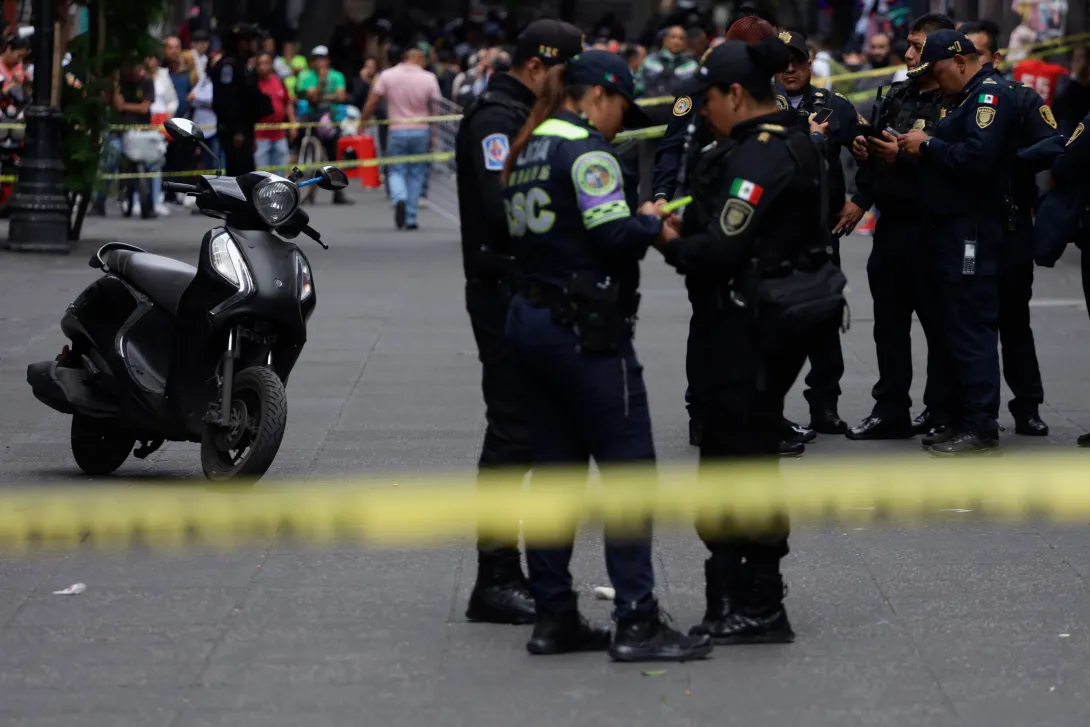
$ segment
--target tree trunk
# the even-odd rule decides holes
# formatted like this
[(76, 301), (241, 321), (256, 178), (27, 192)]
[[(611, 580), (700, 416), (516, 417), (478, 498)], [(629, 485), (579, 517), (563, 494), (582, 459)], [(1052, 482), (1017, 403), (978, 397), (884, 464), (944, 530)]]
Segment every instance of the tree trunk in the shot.
[[(104, 9), (101, 5), (101, 0), (90, 0), (88, 7), (89, 22), (88, 37), (90, 46), (96, 50), (95, 58), (100, 60), (105, 49)], [(67, 194), (70, 206), (68, 240), (77, 242), (80, 238), (87, 211), (96, 192), (94, 189), (90, 195)], [(96, 113), (92, 118), (88, 130), (89, 135), (100, 144), (102, 135), (101, 117)], [(95, 76), (101, 76), (101, 65), (98, 61), (93, 69)], [(76, 208), (73, 214), (73, 204)]]

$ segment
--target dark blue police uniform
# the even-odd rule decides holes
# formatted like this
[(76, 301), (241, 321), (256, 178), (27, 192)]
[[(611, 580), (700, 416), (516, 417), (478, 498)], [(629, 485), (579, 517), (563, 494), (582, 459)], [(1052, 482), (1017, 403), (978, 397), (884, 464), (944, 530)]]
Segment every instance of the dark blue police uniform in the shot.
[[(928, 451), (937, 456), (992, 452), (998, 448), (998, 414), (1000, 394), (998, 344), (999, 287), (998, 280), (1005, 242), (1006, 192), (1017, 139), (1018, 113), (1008, 85), (997, 81), (991, 69), (983, 66), (962, 88), (950, 109), (920, 148), (935, 248), (935, 264), (942, 288), (943, 323), (954, 376), (954, 395), (951, 400), (953, 430), (948, 441), (933, 442)], [(909, 73), (914, 77), (927, 73), (937, 61), (977, 52), (971, 42), (959, 31), (940, 30), (928, 36), (920, 66)]]
[[(870, 416), (848, 431), (848, 438), (856, 440), (909, 438), (946, 425), (950, 380), (936, 276), (933, 269), (934, 241), (930, 238), (926, 204), (921, 204), (920, 193), (923, 186), (919, 159), (900, 151), (892, 163), (872, 155), (860, 170), (866, 169), (872, 177), (871, 199), (863, 199), (858, 205), (866, 210), (872, 200), (879, 213), (866, 270), (874, 308), (874, 335), (879, 377), (871, 392), (875, 402)], [(877, 106), (875, 130), (890, 129), (901, 135), (915, 128), (932, 134), (944, 108), (939, 90), (922, 91), (916, 79), (895, 84)], [(923, 399), (926, 409), (916, 423), (911, 421), (912, 346), (911, 335), (913, 312), (918, 317), (928, 343), (926, 383)]]
[(1089, 115), (1077, 125), (1062, 152), (1053, 162), (1051, 172), (1055, 186), (1042, 201), (1036, 219), (1034, 231), (1035, 262), (1044, 267), (1054, 267), (1069, 242), (1075, 242), (1082, 252), (1082, 282), (1085, 298), (1090, 312), (1090, 177), (1086, 174), (1090, 166), (1090, 139), (1085, 132), (1090, 123)]
[[(1049, 168), (1051, 160), (1046, 156), (1039, 156), (1033, 163), (1017, 160), (1012, 174), (1008, 193), (1006, 218), (1007, 242), (1000, 268), (999, 288), (999, 323), (1003, 374), (1014, 396), (1009, 404), (1017, 433), (1032, 436), (1048, 435), (1048, 427), (1039, 417), (1039, 407), (1044, 401), (1043, 385), (1031, 327), (1029, 303), (1032, 296), (1033, 274), (1033, 212), (1037, 205), (1038, 191), (1035, 176), (1038, 171)], [(1056, 121), (1050, 109), (1036, 91), (1019, 83), (1005, 81), (1009, 86), (1018, 112), (1019, 124), (1017, 147), (1022, 151), (1058, 134)]]
[[(613, 463), (643, 462), (651, 466), (655, 457), (646, 386), (631, 339), (638, 305), (639, 263), (663, 227), (658, 216), (632, 214), (622, 168), (606, 138), (581, 116), (563, 109), (537, 127), (517, 157), (508, 178), (505, 196), (512, 248), (525, 288), (512, 299), (506, 331), (524, 372), (526, 418), (535, 468), (595, 461), (601, 469)], [(711, 640), (683, 636), (663, 625), (654, 596), (650, 522), (644, 534), (618, 538), (607, 531), (605, 541), (607, 568), (616, 591), (615, 613), (619, 626), (609, 653), (618, 660), (699, 658), (711, 651)], [(559, 548), (527, 547), (527, 559), (539, 628), (527, 648), (539, 654), (599, 647), (596, 633), (569, 620), (567, 641), (549, 638), (548, 624), (575, 612), (570, 563), (575, 529)], [(598, 86), (633, 99), (632, 79), (621, 59), (611, 53), (588, 51), (569, 63), (564, 84)], [(633, 117), (645, 118), (634, 103), (629, 109)]]
[[(774, 89), (782, 107), (795, 109), (803, 119), (804, 129), (812, 117), (826, 109), (832, 111), (825, 134), (811, 134), (828, 163), (828, 175), (826, 187), (827, 219), (831, 226), (835, 226), (846, 199), (846, 182), (841, 161), (842, 149), (850, 146), (859, 132), (860, 123), (866, 124), (849, 100), (830, 91), (807, 85), (799, 95), (790, 96), (779, 84)], [(839, 417), (838, 403), (841, 392), (840, 383), (845, 370), (839, 330), (831, 328), (815, 341), (815, 348), (809, 354), (810, 369), (806, 376), (804, 394), (811, 411), (810, 427), (816, 431), (828, 434), (845, 434), (849, 426)], [(809, 53), (805, 37), (796, 31), (785, 31), (779, 36), (799, 59), (809, 59)], [(869, 192), (869, 180), (865, 172), (860, 178), (861, 191), (851, 200), (862, 207)], [(840, 265), (839, 237), (832, 239), (834, 264)]]
[[(682, 192), (679, 186), (679, 175), (687, 142), (702, 145), (699, 141), (707, 136), (704, 120), (700, 113), (701, 98), (683, 94), (676, 99), (673, 108), (673, 112), (663, 136), (656, 147), (655, 160), (652, 181), (652, 191), (655, 199), (670, 199)], [(690, 126), (694, 127), (693, 134), (688, 133)]]

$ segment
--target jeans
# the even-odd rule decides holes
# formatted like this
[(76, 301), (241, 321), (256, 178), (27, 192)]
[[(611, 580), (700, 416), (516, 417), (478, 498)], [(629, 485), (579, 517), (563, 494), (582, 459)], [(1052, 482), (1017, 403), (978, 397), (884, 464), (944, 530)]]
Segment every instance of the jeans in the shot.
[[(419, 199), (421, 195), (428, 168), (428, 162), (389, 165), (389, 182), (388, 180), (392, 203), (404, 202), (406, 209), (405, 224), (416, 224)], [(430, 146), (431, 134), (430, 129), (390, 129), (387, 154), (394, 157), (398, 156), (427, 154)]]
[(255, 165), (259, 168), (285, 167), (288, 163), (288, 146), (287, 137), (275, 140), (263, 139), (256, 139), (256, 150), (254, 155)]

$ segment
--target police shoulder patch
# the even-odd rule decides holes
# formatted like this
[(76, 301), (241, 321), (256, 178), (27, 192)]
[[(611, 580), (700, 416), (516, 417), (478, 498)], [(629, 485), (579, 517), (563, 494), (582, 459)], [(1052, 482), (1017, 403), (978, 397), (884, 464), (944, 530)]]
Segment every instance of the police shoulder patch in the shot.
[(693, 107), (692, 101), (689, 96), (682, 96), (677, 99), (673, 108), (673, 115), (680, 117), (686, 115)]
[(720, 225), (724, 234), (728, 236), (735, 236), (743, 232), (749, 225), (754, 215), (754, 208), (749, 202), (732, 197), (726, 201), (720, 216)]
[(1065, 145), (1069, 145), (1075, 141), (1084, 131), (1084, 123), (1079, 123), (1069, 139)]
[(508, 156), (509, 150), (509, 139), (505, 134), (499, 133), (487, 135), (482, 141), (484, 157), (484, 166), (487, 171), (502, 171)]
[(975, 120), (978, 127), (982, 129), (987, 128), (994, 121), (996, 112), (995, 109), (989, 106), (981, 106), (976, 109)]
[(233, 80), (233, 73), (234, 69), (232, 64), (224, 64), (220, 74), (220, 82), (225, 85), (230, 84)]
[(1040, 114), (1047, 125), (1054, 129), (1057, 129), (1057, 122), (1048, 104), (1040, 106), (1039, 110)]
[(786, 97), (779, 93), (776, 97), (777, 104), (780, 109), (786, 109), (789, 107), (789, 103)]
[(983, 85), (998, 85), (996, 81), (991, 78), (987, 78), (983, 81)]
[(926, 125), (926, 119), (918, 119), (914, 121), (912, 128), (916, 130), (924, 130)]
[(851, 101), (844, 95), (840, 93), (835, 93), (835, 97), (836, 96), (849, 103), (851, 103)]
[(861, 113), (857, 111), (857, 122), (862, 125), (869, 125), (869, 122), (863, 117)]
[(621, 187), (622, 173), (617, 161), (609, 152), (599, 151), (585, 153), (577, 158), (572, 169), (573, 181), (578, 191), (582, 194), (591, 197), (602, 197), (615, 192)]

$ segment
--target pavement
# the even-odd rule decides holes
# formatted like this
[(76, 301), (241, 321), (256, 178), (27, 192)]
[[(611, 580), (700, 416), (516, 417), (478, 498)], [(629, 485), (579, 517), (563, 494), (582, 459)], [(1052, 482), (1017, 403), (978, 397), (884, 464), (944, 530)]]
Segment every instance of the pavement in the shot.
[[(275, 538), (226, 554), (196, 549), (179, 555), (99, 554), (81, 550), (23, 558), (0, 553), (0, 726), (90, 725), (168, 727), (207, 725), (470, 725), (474, 727), (759, 725), (763, 726), (1084, 726), (1090, 718), (1090, 599), (1090, 528), (1023, 523), (1005, 527), (974, 521), (971, 513), (949, 514), (923, 528), (801, 526), (785, 564), (798, 643), (788, 646), (719, 648), (711, 660), (644, 673), (648, 667), (611, 664), (603, 655), (531, 657), (524, 650), (529, 628), (466, 624), (463, 615), (476, 570), (472, 540), (407, 551), (299, 548)], [(311, 214), (332, 250), (307, 247), (319, 292), (309, 340), (289, 386), (289, 429), (270, 477), (321, 478), (359, 472), (473, 471), (483, 432), (480, 368), (464, 307), (458, 236), (446, 219), (424, 210), (419, 232), (396, 232), (383, 198), (357, 189), (353, 208), (330, 208), (326, 193)], [(0, 487), (54, 483), (96, 485), (78, 472), (68, 450), (68, 419), (35, 402), (24, 381), (27, 363), (53, 357), (64, 342), (57, 326), (65, 305), (97, 274), (85, 264), (98, 243), (116, 237), (192, 263), (209, 220), (180, 212), (163, 221), (90, 219), (83, 242), (69, 258), (0, 254), (0, 483)], [(1041, 441), (1004, 434), (1009, 458), (1039, 448), (1071, 451), (1076, 436), (1090, 428), (1090, 377), (1083, 371), (1090, 333), (1075, 262), (1070, 256), (1052, 270), (1038, 270), (1033, 318), (1048, 400), (1042, 412), (1053, 433)], [(693, 463), (696, 454), (686, 443), (683, 354), (688, 312), (682, 281), (652, 254), (644, 264), (643, 307), (637, 343), (649, 388), (658, 454), (663, 461)], [(842, 337), (847, 365), (840, 413), (854, 423), (869, 413), (876, 374), (871, 306), (864, 273), (870, 240), (856, 235), (842, 246), (852, 289), (853, 327)], [(702, 615), (702, 547), (692, 533), (670, 532), (656, 539), (657, 593), (681, 626)], [(197, 446), (171, 443), (144, 462), (132, 458), (110, 481), (140, 488), (150, 480), (201, 480)], [(592, 587), (608, 583), (598, 536), (588, 528), (580, 537), (573, 566), (583, 605), (591, 619), (607, 623), (610, 605), (592, 599)], [(821, 436), (802, 461), (878, 453), (926, 459), (917, 442), (857, 443)], [(803, 420), (806, 408), (798, 385), (787, 403), (789, 414)], [(924, 338), (916, 330), (916, 371), (924, 371)], [(87, 592), (68, 597), (51, 594), (79, 581)]]

